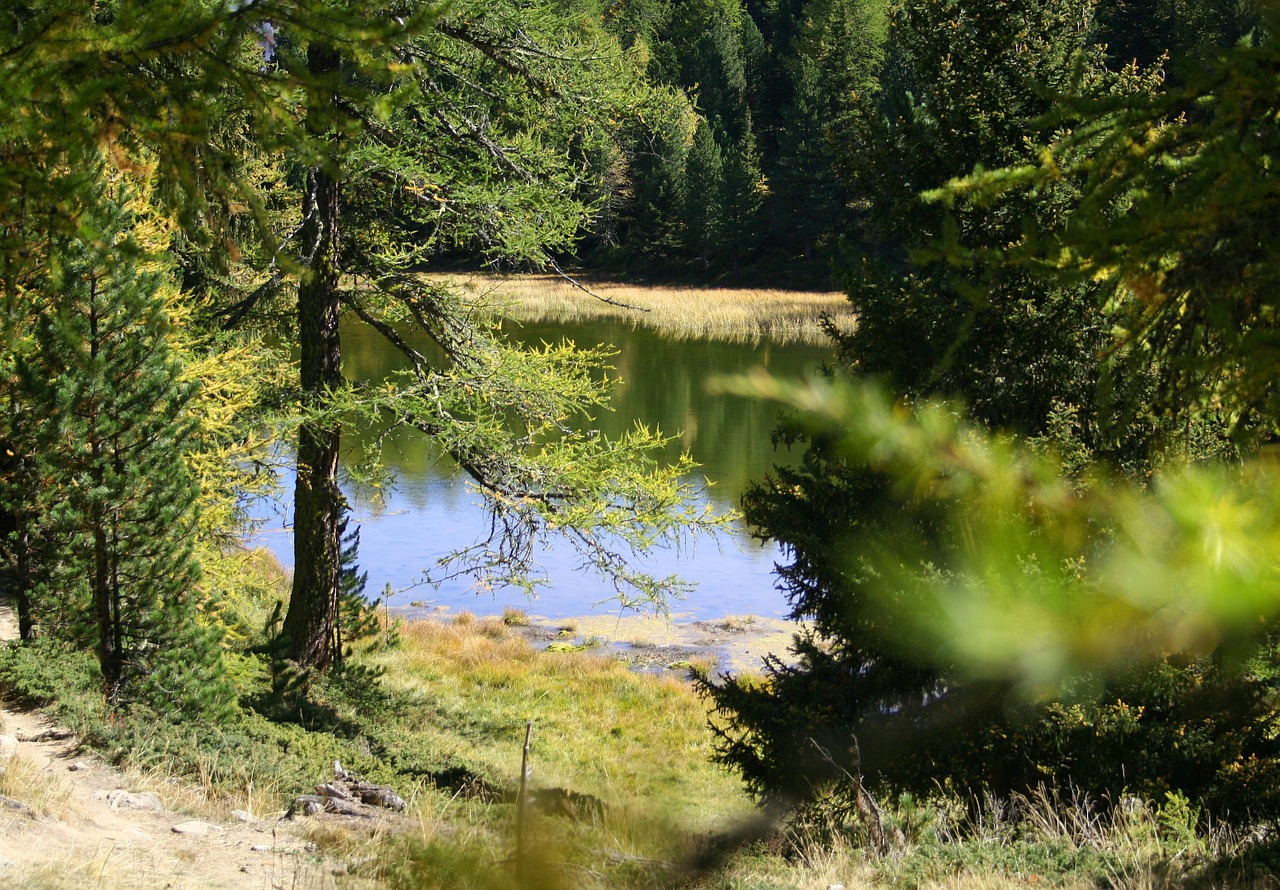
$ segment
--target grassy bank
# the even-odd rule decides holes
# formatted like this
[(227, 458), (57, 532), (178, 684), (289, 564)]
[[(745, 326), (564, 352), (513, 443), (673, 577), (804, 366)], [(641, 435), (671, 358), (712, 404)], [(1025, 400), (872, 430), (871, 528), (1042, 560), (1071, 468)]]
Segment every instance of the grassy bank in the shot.
[(480, 276), (439, 276), (462, 287), (464, 291), (506, 305), (516, 317), (535, 322), (580, 322), (605, 317), (655, 329), (675, 338), (701, 338), (746, 342), (767, 339), (777, 342), (799, 342), (825, 345), (830, 342), (820, 321), (829, 316), (838, 329), (847, 329), (854, 323), (850, 307), (843, 293), (758, 289), (667, 286), (644, 286), (588, 277), (576, 279), (589, 293), (556, 275)]
[[(50, 704), (94, 746), (169, 788), (179, 787), (202, 817), (243, 808), (266, 820), (279, 818), (293, 796), (330, 777), (333, 760), (395, 788), (410, 801), (408, 812), (373, 823), (324, 817), (292, 823), (345, 869), (336, 886), (372, 888), (628, 888), (693, 887), (720, 890), (846, 887), (1269, 887), (1267, 848), (1220, 830), (1206, 832), (1185, 800), (1125, 801), (1106, 812), (1083, 798), (968, 802), (939, 792), (935, 799), (884, 801), (889, 851), (872, 850), (861, 829), (834, 828), (820, 819), (787, 827), (762, 823), (738, 781), (712, 764), (706, 707), (682, 676), (639, 673), (597, 653), (536, 649), (520, 634), (520, 616), (478, 619), (465, 614), (448, 621), (415, 622), (367, 644), (339, 676), (314, 684), (306, 694), (251, 644), (232, 659), (247, 711), (236, 724), (222, 727), (170, 725), (159, 715), (138, 713), (125, 720), (104, 716), (90, 658), (33, 649), (8, 648), (0, 658), (0, 681), (10, 698)], [(521, 859), (516, 859), (516, 800), (527, 721), (532, 721), (530, 806)]]

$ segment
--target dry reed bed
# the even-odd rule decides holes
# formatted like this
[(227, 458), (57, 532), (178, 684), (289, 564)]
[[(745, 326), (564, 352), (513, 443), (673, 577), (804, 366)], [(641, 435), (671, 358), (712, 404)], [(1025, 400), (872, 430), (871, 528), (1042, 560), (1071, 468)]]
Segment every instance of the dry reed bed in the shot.
[(827, 345), (830, 341), (822, 326), (822, 318), (830, 318), (839, 330), (849, 330), (854, 322), (851, 307), (842, 293), (708, 287), (646, 286), (589, 278), (575, 278), (582, 288), (557, 275), (477, 275), (473, 276), (435, 276), (439, 281), (461, 287), (463, 291), (502, 306), (517, 318), (533, 322), (579, 322), (606, 318), (655, 329), (679, 339), (708, 339), (750, 342), (766, 339), (776, 342), (796, 342)]

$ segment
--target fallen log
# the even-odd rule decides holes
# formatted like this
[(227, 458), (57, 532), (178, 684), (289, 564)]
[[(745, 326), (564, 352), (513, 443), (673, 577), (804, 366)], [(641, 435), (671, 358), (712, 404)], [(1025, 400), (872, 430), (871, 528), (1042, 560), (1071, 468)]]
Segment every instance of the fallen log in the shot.
[(344, 769), (339, 761), (334, 761), (334, 780), (314, 786), (316, 793), (297, 797), (289, 809), (288, 816), (313, 816), (323, 812), (350, 817), (371, 818), (376, 816), (376, 808), (401, 812), (406, 808), (407, 802), (389, 787), (366, 781), (358, 775)]

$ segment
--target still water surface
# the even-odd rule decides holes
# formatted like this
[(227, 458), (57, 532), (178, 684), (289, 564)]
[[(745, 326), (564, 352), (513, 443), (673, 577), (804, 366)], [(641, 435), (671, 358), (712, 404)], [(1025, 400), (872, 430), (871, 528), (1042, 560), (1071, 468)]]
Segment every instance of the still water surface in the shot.
[[(516, 339), (535, 344), (570, 340), (581, 346), (607, 343), (615, 347), (613, 410), (598, 416), (596, 426), (613, 437), (641, 421), (677, 438), (669, 447), (672, 458), (687, 448), (711, 484), (705, 495), (719, 509), (735, 508), (747, 486), (789, 455), (775, 451), (769, 437), (778, 417), (773, 407), (739, 397), (709, 394), (705, 384), (713, 375), (741, 373), (763, 365), (777, 376), (803, 377), (830, 354), (822, 347), (762, 343), (754, 344), (667, 340), (652, 331), (609, 321), (586, 324), (525, 324), (509, 331)], [(486, 527), (480, 496), (469, 488), (467, 479), (422, 437), (403, 435), (383, 448), (383, 460), (396, 474), (395, 486), (379, 504), (351, 485), (345, 488), (361, 533), (359, 562), (368, 575), (367, 595), (378, 596), (390, 583), (392, 607), (419, 604), (494, 615), (510, 605), (551, 619), (616, 610), (616, 604), (602, 602), (611, 591), (591, 573), (577, 572), (575, 554), (567, 547), (552, 547), (540, 560), (550, 580), (532, 601), (519, 590), (478, 591), (464, 579), (435, 588), (420, 584), (423, 570), (444, 555), (473, 544)], [(739, 526), (715, 539), (702, 537), (682, 549), (657, 551), (647, 568), (660, 577), (675, 572), (698, 586), (686, 599), (672, 604), (672, 612), (701, 620), (733, 614), (783, 615), (787, 608), (771, 574), (779, 551), (756, 544)], [(368, 327), (351, 325), (343, 329), (344, 367), (352, 379), (376, 380), (403, 365), (400, 355)], [(258, 514), (266, 519), (256, 541), (269, 547), (287, 566), (293, 562), (288, 515), (264, 506)], [(293, 482), (288, 478), (282, 490), (291, 494)]]

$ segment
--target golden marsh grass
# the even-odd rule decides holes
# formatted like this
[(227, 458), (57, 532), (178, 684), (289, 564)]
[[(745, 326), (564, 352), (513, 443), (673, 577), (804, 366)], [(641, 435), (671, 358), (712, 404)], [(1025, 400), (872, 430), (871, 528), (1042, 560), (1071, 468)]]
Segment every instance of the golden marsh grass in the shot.
[(842, 293), (711, 287), (645, 286), (587, 277), (575, 278), (591, 293), (587, 293), (558, 275), (439, 275), (435, 279), (461, 288), (464, 292), (504, 307), (516, 318), (537, 323), (583, 322), (598, 319), (614, 319), (639, 327), (653, 328), (678, 339), (704, 339), (750, 342), (766, 339), (776, 342), (795, 342), (827, 345), (830, 341), (820, 321), (827, 316), (839, 330), (849, 331), (853, 323), (852, 309)]

